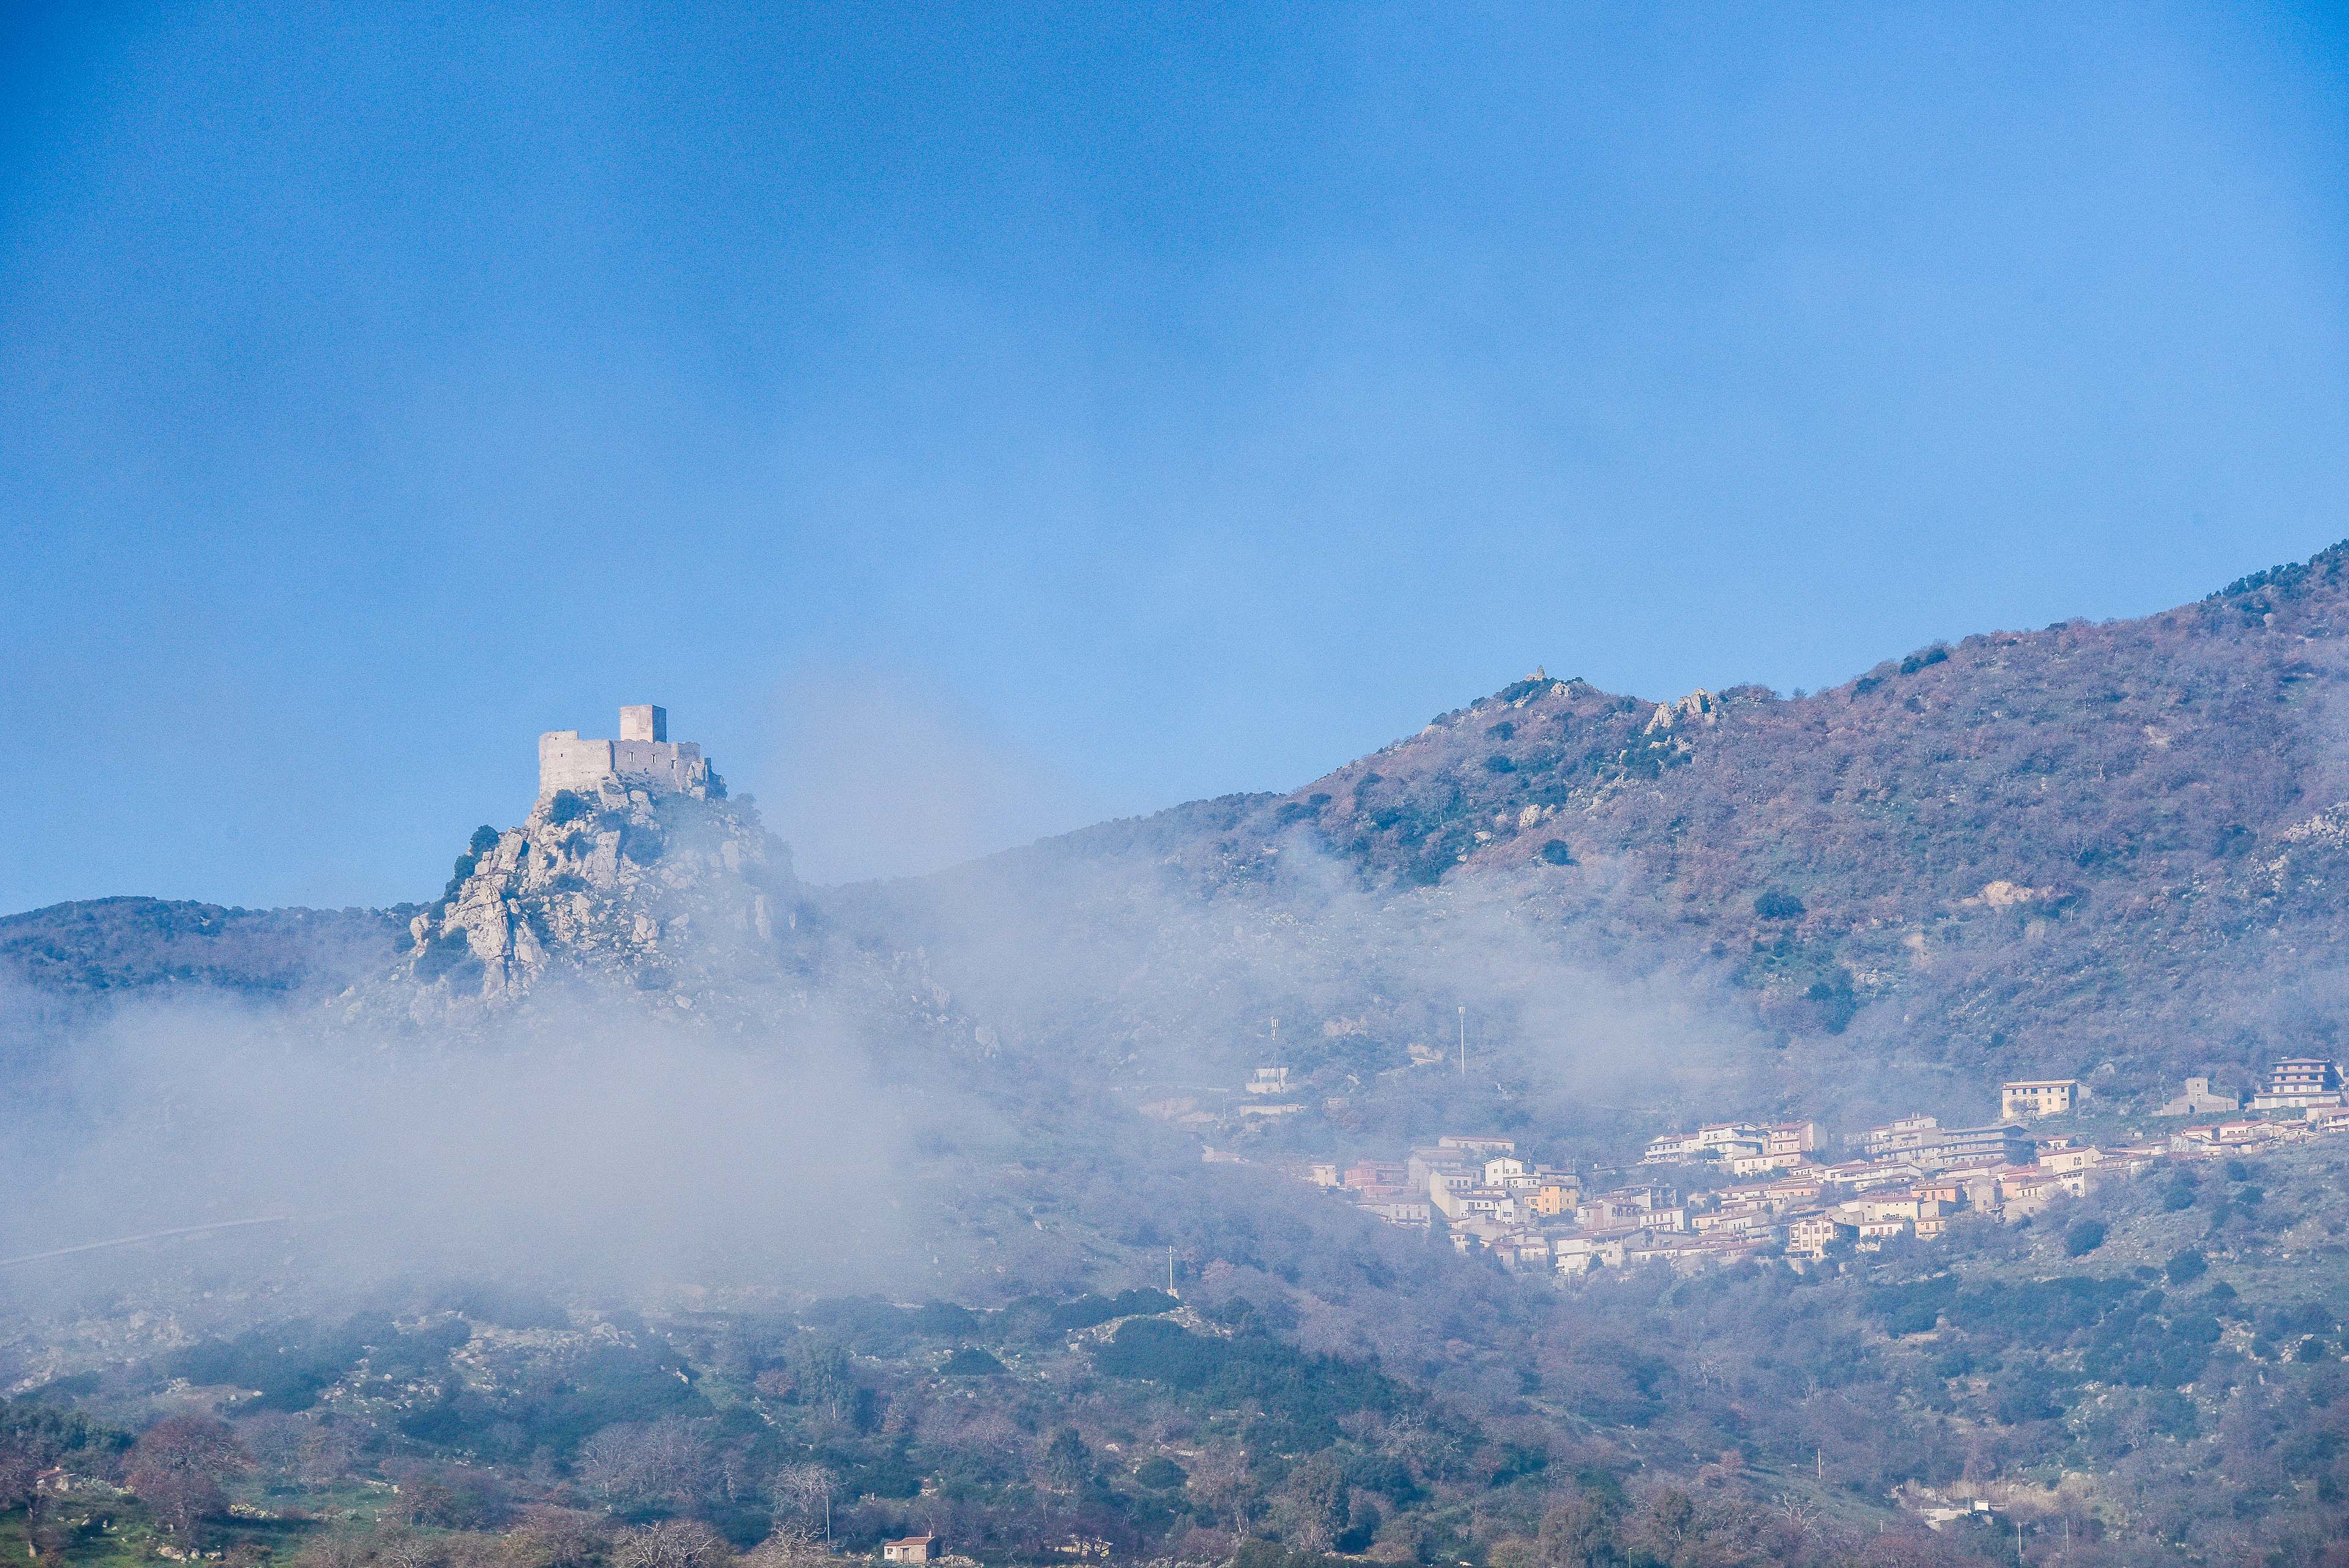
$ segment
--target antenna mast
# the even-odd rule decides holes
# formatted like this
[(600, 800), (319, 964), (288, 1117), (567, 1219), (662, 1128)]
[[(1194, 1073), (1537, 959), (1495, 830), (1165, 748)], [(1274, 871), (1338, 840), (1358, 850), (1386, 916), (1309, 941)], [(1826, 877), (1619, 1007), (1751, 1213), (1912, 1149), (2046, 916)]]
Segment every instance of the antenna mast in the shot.
[(1464, 1003), (1458, 1007), (1459, 1020), (1459, 1074), (1464, 1078), (1465, 1065)]

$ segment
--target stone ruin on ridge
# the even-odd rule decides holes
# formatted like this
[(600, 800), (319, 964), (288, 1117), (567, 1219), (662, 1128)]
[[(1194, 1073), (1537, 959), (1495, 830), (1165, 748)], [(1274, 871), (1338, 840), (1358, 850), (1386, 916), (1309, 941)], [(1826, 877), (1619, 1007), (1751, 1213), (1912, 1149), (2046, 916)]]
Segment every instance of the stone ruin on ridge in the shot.
[(679, 794), (703, 799), (723, 794), (698, 742), (668, 742), (666, 709), (649, 704), (621, 707), (617, 740), (583, 739), (576, 730), (543, 732), (539, 741), (541, 801), (563, 790), (593, 794), (609, 784), (621, 789), (642, 788), (653, 794)]

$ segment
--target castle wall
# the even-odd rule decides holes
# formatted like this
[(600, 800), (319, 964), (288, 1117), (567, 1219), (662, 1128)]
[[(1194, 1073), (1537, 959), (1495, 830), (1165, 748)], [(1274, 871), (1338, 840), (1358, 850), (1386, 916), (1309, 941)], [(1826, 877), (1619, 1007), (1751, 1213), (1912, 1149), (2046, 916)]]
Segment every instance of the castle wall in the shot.
[(544, 732), (540, 739), (540, 797), (564, 789), (592, 794), (607, 782), (667, 793), (689, 793), (709, 788), (712, 774), (698, 742), (672, 743), (645, 737), (666, 733), (666, 713), (656, 706), (623, 709), (623, 738), (616, 741), (582, 739), (575, 731)]
[(541, 797), (566, 789), (591, 792), (614, 774), (614, 742), (606, 740), (583, 740), (575, 731), (543, 732), (539, 742)]

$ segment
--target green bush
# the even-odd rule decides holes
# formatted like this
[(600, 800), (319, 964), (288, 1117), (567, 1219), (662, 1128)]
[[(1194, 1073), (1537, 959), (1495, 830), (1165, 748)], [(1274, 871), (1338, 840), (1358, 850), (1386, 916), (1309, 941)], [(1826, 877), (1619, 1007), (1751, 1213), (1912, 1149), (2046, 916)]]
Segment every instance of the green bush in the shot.
[(1181, 1487), (1187, 1481), (1187, 1474), (1178, 1463), (1164, 1456), (1156, 1456), (1145, 1461), (1137, 1469), (1136, 1479), (1141, 1485), (1155, 1490), (1171, 1490)]
[(2085, 1220), (2071, 1225), (2064, 1237), (2064, 1250), (2067, 1256), (2079, 1257), (2093, 1251), (2102, 1245), (2106, 1236), (2106, 1227), (2101, 1220)]
[(2187, 1283), (2201, 1276), (2207, 1270), (2207, 1262), (2203, 1254), (2196, 1249), (2188, 1248), (2172, 1256), (2165, 1266), (2165, 1274), (2172, 1284)]
[(495, 828), (488, 825), (481, 825), (475, 829), (469, 842), (469, 850), (475, 857), (486, 854), (499, 843), (501, 836)]
[(1545, 863), (1554, 866), (1569, 866), (1576, 863), (1569, 846), (1563, 839), (1552, 838), (1541, 846), (1540, 857)]
[(557, 826), (565, 825), (587, 814), (592, 807), (580, 794), (569, 790), (556, 791), (551, 801), (549, 817), (551, 823)]
[(1765, 890), (1755, 898), (1753, 907), (1756, 915), (1763, 919), (1792, 919), (1800, 918), (1807, 911), (1801, 900), (1791, 893), (1774, 888)]

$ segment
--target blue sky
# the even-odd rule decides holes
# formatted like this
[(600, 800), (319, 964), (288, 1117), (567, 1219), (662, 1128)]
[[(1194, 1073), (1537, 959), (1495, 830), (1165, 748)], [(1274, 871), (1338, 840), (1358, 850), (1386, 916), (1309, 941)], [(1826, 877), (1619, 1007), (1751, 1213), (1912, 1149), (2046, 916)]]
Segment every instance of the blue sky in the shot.
[(2349, 36), (2337, 12), (2243, 6), (1299, 7), (547, 5), (388, 8), (196, 5), (16, 9), (0, 21), (0, 709), (16, 759), (0, 831), (0, 910), (111, 892), (335, 906), (431, 896), (471, 826), (527, 809), (540, 729), (607, 733), (618, 703), (658, 700), (825, 878), (913, 869), (1104, 815), (1307, 780), (1540, 664), (1651, 697), (1748, 680), (1816, 688), (1946, 635), (2154, 610), (2349, 534)]

